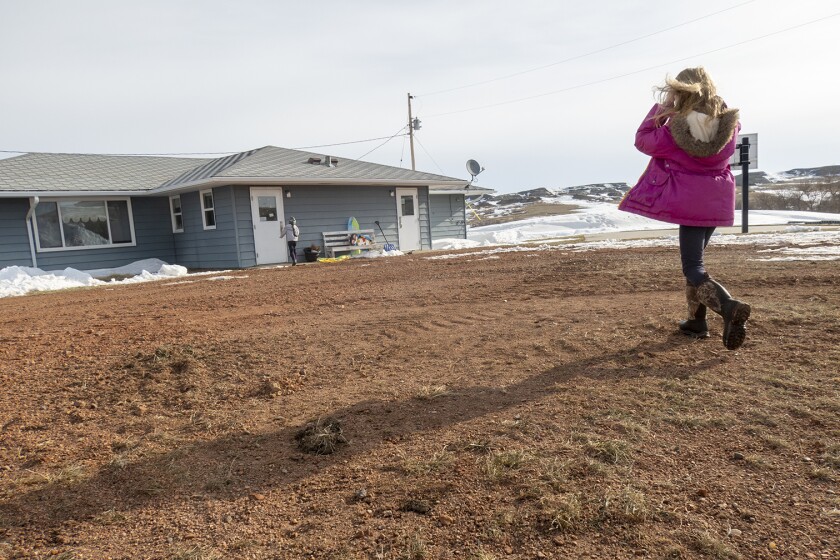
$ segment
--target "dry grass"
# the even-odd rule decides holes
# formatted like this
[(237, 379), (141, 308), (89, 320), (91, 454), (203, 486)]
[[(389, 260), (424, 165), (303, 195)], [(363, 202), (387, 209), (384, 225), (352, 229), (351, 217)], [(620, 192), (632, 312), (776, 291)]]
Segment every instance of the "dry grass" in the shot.
[(478, 440), (469, 442), (465, 446), (466, 450), (478, 453), (488, 454), (492, 452), (495, 448), (490, 441), (486, 440)]
[(87, 470), (85, 466), (78, 464), (72, 464), (54, 472), (40, 472), (27, 469), (24, 475), (17, 479), (17, 483), (24, 486), (33, 486), (49, 484), (72, 484), (83, 480), (87, 475)]
[(808, 477), (814, 480), (825, 482), (835, 482), (836, 479), (831, 469), (824, 467), (816, 467), (811, 469), (808, 473)]
[(417, 391), (416, 398), (423, 400), (431, 400), (446, 396), (452, 396), (453, 392), (449, 391), (446, 385), (424, 385)]
[(305, 452), (320, 455), (333, 454), (340, 446), (348, 444), (347, 440), (344, 436), (340, 422), (333, 418), (328, 417), (324, 418), (319, 418), (306, 424), (294, 437), (298, 442), (298, 447)]
[(520, 469), (524, 464), (530, 460), (530, 455), (523, 451), (519, 450), (513, 450), (500, 452), (490, 454), (485, 460), (483, 464), (483, 469), (485, 473), (490, 480), (495, 482), (507, 478), (511, 472)]
[(94, 517), (93, 521), (101, 525), (117, 525), (128, 521), (128, 516), (124, 513), (118, 511), (114, 509), (109, 509)]
[(736, 422), (733, 417), (723, 414), (718, 415), (702, 414), (698, 414), (690, 412), (682, 412), (670, 411), (662, 417), (665, 422), (684, 429), (692, 430), (705, 428), (706, 429), (726, 429), (732, 427)]
[(826, 446), (825, 450), (820, 457), (820, 461), (826, 466), (836, 470), (840, 470), (840, 444), (831, 444)]
[(440, 473), (447, 469), (452, 463), (454, 458), (452, 454), (446, 451), (434, 453), (431, 457), (423, 459), (404, 457), (402, 459), (402, 468), (407, 474), (416, 475), (423, 475), (433, 473)]
[(551, 489), (558, 492), (569, 479), (570, 465), (570, 461), (566, 460), (561, 460), (555, 457), (545, 460), (541, 460), (537, 468), (537, 479), (547, 484)]
[(594, 439), (585, 442), (584, 447), (586, 454), (603, 462), (609, 464), (627, 464), (631, 462), (630, 446), (625, 440), (613, 439), (602, 440)]
[(169, 560), (221, 560), (225, 557), (216, 550), (211, 548), (195, 547), (182, 550), (176, 552), (169, 557)]
[(600, 517), (603, 519), (608, 519), (620, 521), (637, 523), (645, 521), (648, 517), (649, 511), (645, 494), (641, 491), (629, 485), (617, 490), (611, 489), (605, 492), (600, 505)]
[(414, 534), (406, 538), (403, 551), (398, 558), (401, 560), (423, 560), (429, 557), (428, 549), (424, 540), (417, 534)]
[(761, 434), (759, 436), (761, 440), (769, 449), (777, 451), (782, 450), (789, 449), (790, 445), (783, 439), (779, 437), (771, 435)]
[(737, 553), (729, 549), (723, 542), (704, 531), (699, 531), (691, 536), (691, 547), (696, 551), (710, 558), (717, 560), (738, 560), (742, 557)]
[(541, 504), (544, 514), (549, 526), (553, 530), (566, 531), (570, 531), (578, 528), (578, 524), (582, 517), (582, 508), (580, 499), (578, 495), (569, 493), (542, 499)]
[(775, 467), (765, 458), (759, 455), (754, 454), (750, 454), (745, 456), (743, 461), (746, 466), (754, 470), (761, 471), (766, 471), (771, 470)]

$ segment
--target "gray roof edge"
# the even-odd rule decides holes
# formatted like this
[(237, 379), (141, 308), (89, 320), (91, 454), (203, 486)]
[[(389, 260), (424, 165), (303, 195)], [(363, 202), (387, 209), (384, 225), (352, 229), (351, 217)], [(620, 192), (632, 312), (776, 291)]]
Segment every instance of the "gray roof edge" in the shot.
[(309, 185), (313, 186), (324, 185), (371, 186), (424, 186), (435, 187), (464, 188), (468, 182), (460, 180), (446, 181), (375, 179), (318, 178), (285, 177), (214, 177), (190, 183), (156, 188), (146, 194), (152, 195), (159, 194), (165, 194), (170, 192), (190, 190), (203, 187), (210, 187), (230, 185)]
[(468, 195), (493, 194), (497, 191), (488, 188), (480, 187), (466, 186), (468, 187), (456, 188), (447, 187), (430, 189), (430, 195), (444, 195), (459, 194)]
[(137, 197), (153, 195), (151, 191), (147, 190), (141, 191), (44, 191), (6, 191), (0, 190), (0, 198), (30, 198), (34, 197), (45, 198), (94, 198), (111, 197), (115, 198), (126, 197)]
[(335, 179), (267, 178), (263, 177), (251, 178), (230, 178), (220, 177), (198, 181), (188, 184), (184, 184), (139, 191), (0, 191), (0, 198), (26, 198), (37, 197), (46, 198), (59, 197), (90, 198), (101, 197), (134, 197), (167, 196), (198, 189), (203, 187), (208, 188), (230, 185), (249, 185), (253, 186), (268, 185), (299, 185), (322, 186), (342, 185), (351, 186), (382, 186), (407, 187), (428, 186), (432, 195), (436, 192), (444, 194), (441, 190), (446, 189), (447, 194), (476, 194), (465, 189), (465, 182), (455, 181), (445, 183), (413, 180), (399, 180), (373, 179), (363, 180), (359, 179), (345, 180)]

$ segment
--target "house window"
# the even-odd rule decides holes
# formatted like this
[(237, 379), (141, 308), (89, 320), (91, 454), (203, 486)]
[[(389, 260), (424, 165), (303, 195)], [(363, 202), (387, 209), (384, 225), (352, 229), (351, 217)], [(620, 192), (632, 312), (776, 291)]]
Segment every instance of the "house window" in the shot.
[(212, 190), (205, 190), (200, 192), (202, 211), (203, 225), (205, 230), (210, 229), (215, 229), (216, 227), (213, 192)]
[(170, 203), (172, 226), (173, 233), (184, 232), (183, 218), (180, 195), (170, 196)]
[(100, 199), (70, 200), (45, 200), (36, 207), (35, 222), (37, 233), (37, 243), (39, 251), (60, 250), (135, 244), (132, 214), (129, 199), (104, 200)]

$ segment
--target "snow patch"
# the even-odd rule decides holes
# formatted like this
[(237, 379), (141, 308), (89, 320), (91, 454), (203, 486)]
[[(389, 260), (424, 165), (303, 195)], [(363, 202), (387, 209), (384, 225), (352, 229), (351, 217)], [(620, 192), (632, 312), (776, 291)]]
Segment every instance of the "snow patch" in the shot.
[[(21, 296), (34, 291), (49, 291), (74, 288), (118, 284), (130, 284), (186, 276), (187, 268), (177, 265), (170, 265), (158, 259), (146, 259), (117, 268), (80, 271), (69, 267), (61, 271), (45, 271), (38, 268), (13, 266), (0, 269), (0, 297)], [(111, 278), (106, 282), (101, 278)]]

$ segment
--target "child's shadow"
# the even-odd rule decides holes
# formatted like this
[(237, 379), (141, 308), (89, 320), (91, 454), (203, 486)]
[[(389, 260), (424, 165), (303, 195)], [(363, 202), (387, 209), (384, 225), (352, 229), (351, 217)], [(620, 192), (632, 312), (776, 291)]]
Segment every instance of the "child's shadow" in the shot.
[(295, 436), (301, 427), (296, 426), (262, 434), (238, 433), (176, 449), (165, 454), (142, 458), (123, 466), (105, 465), (89, 478), (78, 482), (53, 482), (43, 487), (15, 495), (0, 502), (0, 527), (31, 527), (43, 530), (70, 521), (95, 521), (108, 512), (119, 512), (173, 502), (208, 498), (231, 499), (297, 483), (316, 475), (323, 469), (353, 456), (367, 454), (385, 442), (441, 429), (552, 395), (576, 378), (588, 378), (607, 383), (639, 377), (684, 378), (709, 368), (727, 359), (720, 355), (686, 367), (657, 361), (657, 353), (677, 349), (693, 342), (678, 335), (655, 346), (639, 346), (559, 365), (504, 388), (480, 386), (451, 388), (448, 396), (427, 400), (412, 398), (401, 401), (367, 400), (323, 414), (340, 420), (351, 443), (333, 455), (319, 456), (302, 454), (296, 447)]

